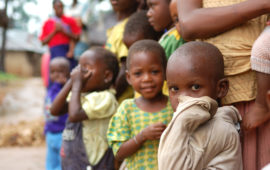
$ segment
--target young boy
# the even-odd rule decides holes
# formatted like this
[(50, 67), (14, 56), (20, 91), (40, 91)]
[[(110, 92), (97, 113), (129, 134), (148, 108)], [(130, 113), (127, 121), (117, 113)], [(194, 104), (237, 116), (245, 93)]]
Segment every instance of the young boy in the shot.
[(47, 92), (47, 95), (45, 101), (45, 121), (46, 121), (44, 129), (46, 138), (47, 150), (46, 165), (46, 169), (48, 170), (61, 168), (60, 150), (62, 141), (62, 131), (63, 131), (65, 127), (65, 123), (67, 118), (67, 114), (65, 114), (61, 116), (55, 116), (51, 115), (50, 110), (51, 105), (57, 95), (58, 94), (69, 77), (69, 73), (70, 67), (68, 60), (62, 57), (57, 57), (52, 60), (50, 64), (50, 79), (52, 84), (51, 85)]
[(123, 42), (126, 46), (129, 49), (131, 45), (137, 41), (145, 39), (150, 39), (155, 40), (157, 41), (160, 37), (160, 32), (156, 32), (150, 24), (147, 17), (147, 11), (143, 10), (141, 10), (131, 15), (129, 19), (126, 24), (124, 31), (123, 38)]
[(242, 166), (241, 147), (238, 132), (235, 126), (241, 119), (237, 109), (231, 106), (218, 107), (219, 100), (227, 94), (228, 88), (228, 82), (224, 75), (224, 68), (223, 57), (219, 50), (214, 46), (210, 44), (202, 42), (190, 42), (185, 44), (176, 50), (168, 61), (167, 70), (167, 79), (169, 90), (169, 95), (172, 106), (175, 112), (172, 120), (162, 135), (158, 155), (159, 170), (170, 169), (193, 169), (197, 170), (208, 169), (220, 169), (241, 170)]
[[(171, 15), (175, 15), (175, 11), (170, 11), (170, 4), (171, 0), (147, 0), (147, 2), (149, 9), (147, 13), (147, 15), (149, 19), (150, 24), (153, 26), (156, 31), (164, 31), (164, 33), (160, 39), (159, 42), (164, 49), (166, 54), (167, 60), (173, 52), (180, 46), (184, 43), (184, 41), (174, 26)], [(173, 14), (170, 13), (174, 12)]]

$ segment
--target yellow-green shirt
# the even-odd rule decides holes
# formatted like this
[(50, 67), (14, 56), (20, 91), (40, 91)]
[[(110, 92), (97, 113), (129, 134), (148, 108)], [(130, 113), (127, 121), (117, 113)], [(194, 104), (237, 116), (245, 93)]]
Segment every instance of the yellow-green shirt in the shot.
[(83, 141), (85, 146), (88, 159), (91, 165), (96, 165), (101, 159), (105, 153), (108, 148), (108, 144), (106, 134), (108, 128), (109, 122), (113, 114), (116, 112), (118, 105), (117, 101), (115, 97), (115, 90), (111, 89), (98, 92), (92, 92), (88, 94), (81, 94), (81, 101), (82, 107), (86, 114), (88, 119), (83, 121), (83, 130), (82, 128), (83, 136)]
[[(122, 102), (117, 111), (115, 115), (111, 119), (107, 134), (108, 141), (113, 150), (114, 154), (116, 154), (120, 147), (122, 143), (132, 138), (136, 135), (142, 130), (148, 126), (154, 123), (161, 122), (167, 125), (172, 118), (173, 110), (168, 100), (167, 106), (160, 111), (154, 113), (146, 112), (140, 109), (136, 106), (135, 99), (127, 99)], [(138, 151), (126, 159), (127, 167), (130, 170), (154, 170), (158, 169), (157, 155), (159, 140), (147, 140)]]
[(128, 18), (125, 19), (117, 24), (111, 28), (107, 30), (107, 39), (106, 43), (105, 48), (109, 50), (117, 56), (119, 60), (123, 57), (127, 57), (128, 55), (128, 50), (124, 43), (123, 42), (123, 35), (125, 26), (128, 20)]

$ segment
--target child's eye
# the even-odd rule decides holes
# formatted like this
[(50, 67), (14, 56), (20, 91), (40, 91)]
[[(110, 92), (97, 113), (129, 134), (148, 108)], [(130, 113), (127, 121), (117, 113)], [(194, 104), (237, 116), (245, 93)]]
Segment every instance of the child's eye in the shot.
[(196, 91), (200, 89), (200, 85), (196, 84), (193, 84), (195, 85), (191, 85), (193, 86), (191, 87), (193, 91)]
[(159, 73), (159, 70), (154, 70), (153, 69), (152, 74), (156, 74)]
[(173, 92), (177, 92), (179, 89), (180, 88), (176, 87), (173, 86), (168, 89)]
[(133, 74), (136, 76), (140, 76), (141, 74), (141, 72), (134, 72)]
[(173, 21), (175, 25), (178, 24), (179, 20), (178, 17), (174, 17)]

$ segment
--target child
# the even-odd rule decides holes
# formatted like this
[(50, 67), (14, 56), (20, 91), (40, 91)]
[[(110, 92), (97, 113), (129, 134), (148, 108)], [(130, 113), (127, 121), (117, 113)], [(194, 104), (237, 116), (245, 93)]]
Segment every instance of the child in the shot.
[(209, 169), (217, 169), (242, 170), (242, 163), (240, 139), (235, 124), (239, 122), (241, 118), (236, 108), (230, 106), (218, 107), (219, 100), (227, 94), (228, 88), (228, 81), (224, 76), (224, 68), (223, 57), (219, 50), (214, 46), (210, 44), (202, 42), (188, 42), (176, 50), (169, 59), (167, 67), (167, 79), (169, 90), (170, 101), (175, 112), (172, 120), (162, 135), (158, 152), (158, 161), (160, 170), (169, 169), (192, 169), (196, 170)]
[(150, 24), (147, 17), (147, 11), (143, 10), (141, 10), (131, 15), (125, 26), (123, 37), (123, 42), (126, 46), (128, 49), (134, 43), (139, 40), (148, 39), (156, 40), (157, 41), (160, 37), (160, 32), (156, 32)]
[[(175, 10), (170, 12), (170, 1), (172, 0), (147, 0), (147, 2), (149, 9), (147, 13), (147, 15), (149, 19), (150, 24), (153, 26), (156, 31), (164, 31), (164, 33), (160, 39), (159, 42), (164, 49), (166, 54), (167, 60), (173, 52), (180, 46), (184, 43), (183, 39), (177, 31), (173, 24), (173, 22), (171, 16), (172, 15), (174, 16), (173, 18), (175, 19)], [(175, 2), (173, 6), (174, 8), (176, 3)]]
[[(111, 87), (115, 80), (118, 73), (118, 65), (117, 58), (110, 52), (101, 47), (94, 47), (82, 54), (79, 61), (79, 65), (71, 72), (71, 80), (68, 81), (55, 100), (51, 109), (53, 114), (62, 113), (68, 109), (69, 116), (68, 119), (71, 122), (82, 122), (82, 134), (84, 146), (78, 145), (75, 147), (78, 148), (85, 147), (89, 163), (92, 169), (114, 169), (114, 158), (111, 150), (108, 146), (106, 137), (106, 133), (109, 121), (111, 117), (115, 112), (118, 106), (117, 102), (114, 95), (114, 91)], [(75, 166), (66, 161), (67, 165), (63, 165), (68, 169), (75, 169), (72, 167), (80, 167), (80, 169), (86, 169), (86, 167)], [(78, 132), (72, 131), (70, 134), (70, 142), (75, 139)], [(73, 161), (73, 162), (78, 164), (83, 160)], [(66, 100), (67, 96), (69, 102), (67, 106)], [(78, 159), (76, 156), (72, 159)], [(64, 149), (64, 156), (66, 152)], [(70, 97), (68, 96), (71, 91)]]
[(133, 97), (133, 91), (126, 81), (125, 76), (125, 64), (128, 51), (127, 47), (124, 45), (123, 40), (123, 35), (124, 29), (129, 17), (137, 10), (139, 3), (137, 0), (122, 0), (114, 1), (112, 0), (110, 1), (115, 12), (116, 12), (118, 23), (107, 31), (107, 40), (105, 46), (105, 48), (109, 50), (114, 53), (117, 57), (119, 62), (120, 62), (120, 71), (115, 83), (115, 88), (117, 93), (116, 96), (120, 104), (124, 99)]
[(111, 120), (107, 134), (109, 144), (113, 149), (113, 151), (117, 160), (121, 161), (126, 159), (127, 169), (157, 169), (157, 150), (159, 142), (159, 139), (164, 129), (171, 119), (172, 113), (173, 112), (167, 97), (162, 94), (162, 86), (165, 78), (166, 58), (163, 48), (154, 40), (141, 40), (136, 42), (130, 47), (127, 62), (127, 79), (137, 93), (141, 94), (140, 98), (123, 100), (116, 113)]
[(70, 67), (68, 60), (62, 57), (57, 57), (52, 60), (50, 64), (50, 80), (52, 83), (51, 87), (48, 89), (46, 98), (45, 99), (45, 121), (46, 121), (44, 130), (45, 132), (47, 148), (46, 164), (46, 168), (47, 170), (56, 169), (61, 169), (61, 163), (60, 152), (62, 137), (62, 131), (63, 131), (65, 127), (65, 123), (67, 118), (67, 114), (58, 117), (54, 116), (51, 115), (50, 110), (51, 105), (57, 95), (60, 91), (62, 87), (65, 83), (69, 77), (69, 73)]

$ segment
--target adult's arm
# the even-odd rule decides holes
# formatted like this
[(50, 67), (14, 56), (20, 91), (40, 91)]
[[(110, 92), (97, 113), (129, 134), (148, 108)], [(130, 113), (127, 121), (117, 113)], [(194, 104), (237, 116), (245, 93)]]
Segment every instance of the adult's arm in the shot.
[(67, 104), (66, 99), (70, 91), (72, 84), (71, 80), (68, 80), (67, 82), (56, 97), (52, 104), (51, 109), (50, 107), (51, 114), (57, 116), (67, 113), (68, 109), (68, 102)]
[[(251, 19), (270, 12), (270, 0), (249, 0), (236, 4), (228, 6), (220, 7), (206, 8), (202, 8), (202, 0), (179, 0), (177, 6), (180, 25), (181, 30), (181, 34), (185, 40), (193, 40), (197, 38), (208, 38), (226, 31), (247, 21)], [(225, 0), (219, 0), (222, 1), (227, 1)]]

